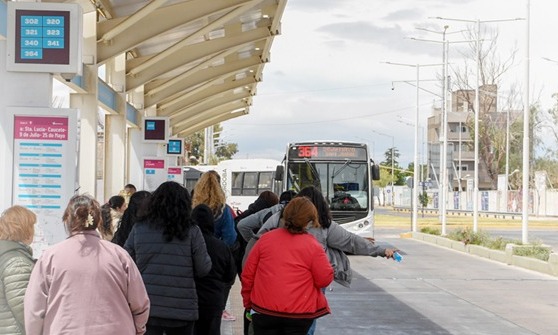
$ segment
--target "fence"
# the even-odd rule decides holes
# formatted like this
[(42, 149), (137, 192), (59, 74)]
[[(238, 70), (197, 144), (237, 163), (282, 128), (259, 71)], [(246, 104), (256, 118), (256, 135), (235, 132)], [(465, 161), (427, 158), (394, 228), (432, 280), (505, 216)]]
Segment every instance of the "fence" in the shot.
[[(522, 198), (522, 190), (516, 190), (504, 191), (496, 190), (489, 191), (478, 191), (478, 211), (492, 212), (521, 213), (523, 209)], [(558, 216), (558, 190), (554, 189), (547, 189), (539, 190), (533, 189), (529, 191), (529, 198), (528, 211), (529, 215), (542, 216)], [(376, 205), (393, 205), (395, 207), (412, 207), (411, 200), (412, 189), (406, 186), (393, 186), (393, 195), (391, 186), (386, 188), (378, 188), (375, 194), (375, 199)], [(446, 210), (459, 210), (468, 211), (473, 210), (473, 190), (458, 192), (448, 192)], [(440, 200), (438, 189), (428, 189), (426, 192), (428, 196), (428, 204), (424, 209), (440, 209), (439, 199)], [(419, 203), (419, 209), (422, 209), (422, 204)], [(421, 189), (418, 193), (422, 193)]]

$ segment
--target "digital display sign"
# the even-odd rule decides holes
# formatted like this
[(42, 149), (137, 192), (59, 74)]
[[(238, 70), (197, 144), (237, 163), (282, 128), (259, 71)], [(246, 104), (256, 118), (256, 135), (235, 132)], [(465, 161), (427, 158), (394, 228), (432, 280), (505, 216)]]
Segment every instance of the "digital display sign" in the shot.
[(169, 119), (165, 117), (147, 117), (144, 119), (143, 130), (143, 140), (146, 142), (159, 143), (164, 144), (168, 144)]
[(288, 152), (288, 159), (313, 159), (336, 160), (343, 160), (347, 159), (356, 160), (367, 160), (367, 152), (365, 147), (364, 147), (330, 145), (298, 145), (294, 146), (291, 146)]
[(182, 156), (184, 153), (184, 144), (182, 139), (169, 139), (166, 150), (167, 155), (173, 155)]
[(8, 2), (8, 56), (7, 67), (9, 71), (40, 72), (71, 74), (81, 74), (82, 60), (82, 52), (81, 48), (82, 42), (82, 17), (81, 6), (77, 4), (43, 3), (38, 2)]
[(69, 64), (69, 49), (70, 45), (69, 36), (69, 12), (65, 11), (44, 11), (22, 10), (16, 10), (15, 35), (15, 63), (22, 63), (59, 64)]

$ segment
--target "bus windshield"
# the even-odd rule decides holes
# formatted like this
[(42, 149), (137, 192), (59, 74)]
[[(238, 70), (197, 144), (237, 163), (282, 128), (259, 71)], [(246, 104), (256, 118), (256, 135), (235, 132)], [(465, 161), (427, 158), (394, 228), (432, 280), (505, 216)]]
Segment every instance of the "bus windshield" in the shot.
[(316, 162), (306, 160), (302, 161), (289, 161), (287, 169), (287, 189), (291, 189), (298, 192), (303, 188), (312, 185), (320, 189), (328, 201), (332, 211), (368, 211), (369, 207), (368, 189), (369, 185), (368, 176), (368, 167), (366, 162), (353, 162), (349, 160), (334, 162)]

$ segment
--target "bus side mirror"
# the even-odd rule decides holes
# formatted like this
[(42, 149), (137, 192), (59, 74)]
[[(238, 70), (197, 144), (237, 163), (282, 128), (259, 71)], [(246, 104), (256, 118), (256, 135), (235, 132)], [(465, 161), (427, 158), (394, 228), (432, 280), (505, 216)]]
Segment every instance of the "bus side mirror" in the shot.
[(380, 166), (373, 163), (372, 162), (371, 167), (372, 180), (380, 180)]
[(280, 165), (279, 165), (276, 167), (274, 179), (277, 181), (282, 181), (284, 176), (284, 166)]

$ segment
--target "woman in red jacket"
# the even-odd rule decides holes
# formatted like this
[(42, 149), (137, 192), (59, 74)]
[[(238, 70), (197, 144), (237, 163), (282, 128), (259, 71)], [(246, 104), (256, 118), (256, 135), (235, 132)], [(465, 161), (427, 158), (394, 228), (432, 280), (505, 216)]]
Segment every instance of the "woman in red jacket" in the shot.
[(308, 226), (319, 226), (317, 210), (308, 198), (301, 197), (292, 199), (284, 209), (282, 223), (284, 229), (276, 229), (265, 234), (258, 240), (248, 257), (242, 275), (242, 294), (244, 307), (251, 311), (255, 335), (276, 334), (305, 335), (314, 319), (330, 313), (329, 305), (321, 289), (328, 286), (333, 279), (333, 270), (323, 248), (315, 238), (305, 231)]

